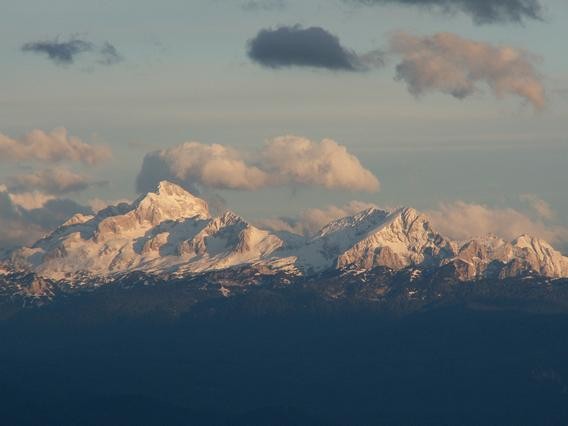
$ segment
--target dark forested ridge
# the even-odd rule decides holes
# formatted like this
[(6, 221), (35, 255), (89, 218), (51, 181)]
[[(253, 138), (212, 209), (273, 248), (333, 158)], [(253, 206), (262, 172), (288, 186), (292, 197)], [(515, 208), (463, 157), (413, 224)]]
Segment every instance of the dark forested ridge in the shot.
[[(61, 295), (43, 306), (16, 308), (0, 322), (0, 416), (4, 424), (83, 425), (115, 424), (148, 425), (202, 424), (227, 425), (395, 425), (566, 424), (568, 420), (568, 332), (567, 283), (561, 280), (527, 279), (493, 282), (459, 283), (439, 278), (412, 282), (399, 275), (376, 271), (377, 276), (348, 281), (344, 276), (329, 276), (285, 286), (277, 280), (254, 286), (232, 288), (229, 298), (220, 294), (218, 280), (195, 280), (138, 285), (134, 279), (83, 293)], [(11, 304), (4, 299), (3, 312)]]

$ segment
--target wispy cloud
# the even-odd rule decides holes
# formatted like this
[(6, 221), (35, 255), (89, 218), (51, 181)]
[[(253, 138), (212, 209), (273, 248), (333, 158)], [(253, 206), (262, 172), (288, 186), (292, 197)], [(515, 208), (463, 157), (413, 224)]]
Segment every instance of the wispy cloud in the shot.
[(279, 217), (264, 219), (257, 221), (258, 227), (269, 229), (273, 231), (283, 231), (305, 236), (310, 236), (315, 234), (324, 226), (336, 219), (352, 215), (367, 209), (377, 207), (376, 204), (358, 201), (352, 201), (348, 203), (340, 206), (332, 205), (322, 208), (312, 208), (302, 211), (298, 217)]
[(550, 220), (555, 219), (556, 213), (549, 203), (539, 197), (538, 195), (529, 193), (521, 194), (520, 200), (528, 204), (532, 210), (536, 213), (538, 217), (544, 220)]
[(100, 46), (90, 41), (74, 37), (64, 40), (57, 38), (53, 40), (46, 40), (34, 41), (26, 43), (21, 47), (21, 51), (47, 55), (48, 58), (57, 65), (72, 65), (79, 56), (88, 54), (93, 56), (100, 65), (112, 65), (122, 61), (123, 57), (118, 52), (115, 46), (108, 42), (104, 43)]
[(105, 42), (99, 50), (98, 52), (100, 56), (98, 62), (103, 65), (111, 65), (116, 64), (122, 61), (123, 59), (122, 55), (118, 53), (118, 52), (115, 46), (108, 42)]
[(419, 7), (428, 10), (450, 14), (461, 12), (470, 16), (476, 24), (488, 24), (510, 22), (517, 23), (521, 23), (527, 20), (542, 20), (542, 16), (543, 8), (538, 0), (344, 0), (344, 2), (357, 5), (373, 6), (395, 4), (397, 5)]
[(417, 36), (403, 32), (398, 32), (391, 35), (389, 53), (402, 57), (401, 61), (396, 67), (396, 79), (406, 82), (409, 92), (417, 96), (429, 92), (436, 91), (449, 94), (461, 100), (481, 90), (479, 85), (483, 83), (499, 98), (509, 95), (514, 95), (525, 99), (536, 109), (544, 108), (546, 101), (546, 94), (542, 79), (535, 67), (538, 58), (526, 51), (508, 46), (498, 46), (466, 39), (451, 33), (439, 33), (432, 36)]

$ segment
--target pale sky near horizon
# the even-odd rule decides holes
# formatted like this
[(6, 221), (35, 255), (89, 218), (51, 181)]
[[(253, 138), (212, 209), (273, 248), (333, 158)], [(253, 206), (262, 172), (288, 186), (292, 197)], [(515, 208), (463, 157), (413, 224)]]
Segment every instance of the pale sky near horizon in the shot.
[[(451, 15), (393, 4), (357, 8), (341, 0), (288, 0), (278, 7), (246, 11), (240, 0), (193, 0), (135, 1), (21, 0), (17, 2), (4, 1), (0, 18), (0, 52), (3, 58), (0, 82), (0, 134), (16, 139), (34, 129), (49, 131), (60, 126), (88, 143), (109, 145), (113, 159), (93, 168), (74, 163), (69, 167), (96, 180), (109, 180), (109, 184), (66, 195), (83, 203), (93, 198), (112, 200), (136, 197), (135, 181), (146, 153), (190, 141), (224, 144), (246, 154), (259, 149), (270, 139), (284, 135), (297, 135), (317, 141), (327, 137), (344, 146), (382, 182), (377, 194), (307, 186), (284, 186), (253, 191), (233, 190), (210, 190), (226, 200), (228, 207), (251, 219), (275, 216), (291, 216), (304, 209), (361, 200), (384, 206), (409, 205), (429, 211), (444, 203), (462, 201), (497, 208), (527, 209), (522, 195), (532, 194), (548, 203), (555, 212), (553, 224), (568, 227), (568, 56), (566, 52), (568, 4), (565, 0), (541, 0), (544, 19), (477, 25), (464, 13)], [(391, 33), (401, 30), (422, 37), (445, 31), (476, 41), (524, 49), (537, 56), (536, 67), (548, 94), (546, 106), (538, 112), (516, 95), (497, 99), (488, 87), (462, 100), (432, 91), (415, 98), (403, 82), (394, 80), (397, 59), (387, 59), (385, 67), (357, 73), (293, 67), (275, 70), (260, 66), (247, 57), (247, 44), (261, 29), (296, 25), (321, 27), (340, 38), (342, 45), (361, 53), (384, 48)], [(57, 65), (46, 56), (20, 50), (25, 43), (79, 37), (100, 45), (108, 40), (124, 59), (106, 67), (85, 55), (68, 65)], [(47, 168), (46, 163), (0, 162), (0, 184), (10, 176)]]

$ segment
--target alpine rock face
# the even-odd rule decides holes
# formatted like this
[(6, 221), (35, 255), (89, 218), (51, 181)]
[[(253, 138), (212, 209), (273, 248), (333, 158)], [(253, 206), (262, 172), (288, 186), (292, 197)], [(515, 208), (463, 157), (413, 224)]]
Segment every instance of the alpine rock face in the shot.
[(46, 279), (72, 282), (86, 276), (109, 280), (114, 276), (137, 272), (165, 276), (192, 276), (213, 271), (254, 269), (256, 275), (269, 275), (279, 271), (297, 277), (307, 277), (331, 271), (369, 271), (379, 267), (394, 271), (406, 270), (451, 271), (461, 282), (488, 278), (503, 279), (531, 274), (553, 278), (568, 277), (568, 259), (544, 241), (524, 235), (511, 242), (492, 236), (461, 242), (454, 241), (437, 233), (426, 216), (411, 208), (402, 208), (390, 211), (373, 208), (331, 222), (310, 238), (288, 235), (257, 228), (232, 212), (227, 212), (218, 217), (212, 217), (206, 202), (174, 184), (163, 181), (151, 192), (142, 196), (132, 203), (108, 207), (94, 216), (75, 215), (52, 233), (31, 246), (14, 251), (4, 261), (0, 274), (7, 274), (11, 271), (26, 272)]

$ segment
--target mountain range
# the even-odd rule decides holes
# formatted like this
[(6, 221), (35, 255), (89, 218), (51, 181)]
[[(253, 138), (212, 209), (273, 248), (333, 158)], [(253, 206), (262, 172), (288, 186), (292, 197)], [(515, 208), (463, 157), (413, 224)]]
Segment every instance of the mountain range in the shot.
[(0, 269), (0, 415), (5, 424), (77, 425), (121, 424), (128, 425), (198, 424), (225, 425), (396, 425), (565, 424), (568, 417), (568, 339), (568, 259), (542, 240), (524, 235), (510, 242), (492, 236), (457, 242), (435, 231), (427, 216), (411, 208), (384, 210), (372, 208), (331, 222), (310, 237), (261, 229), (228, 211), (214, 218), (205, 201), (167, 181), (131, 203), (108, 207), (93, 216), (77, 215), (31, 246), (17, 249), (3, 257)]
[(76, 215), (31, 246), (17, 249), (5, 256), (0, 267), (0, 297), (26, 300), (41, 304), (54, 300), (59, 293), (81, 292), (133, 280), (169, 282), (205, 279), (215, 283), (219, 294), (226, 297), (254, 284), (277, 282), (284, 286), (324, 279), (348, 282), (355, 277), (390, 277), (410, 285), (426, 278), (433, 282), (442, 278), (464, 283), (529, 279), (544, 280), (550, 282), (568, 277), (568, 259), (545, 241), (524, 234), (511, 242), (491, 235), (466, 241), (455, 241), (436, 232), (427, 216), (411, 208), (388, 210), (369, 208), (354, 215), (334, 220), (311, 237), (260, 229), (229, 210), (218, 217), (212, 217), (206, 202), (173, 183), (162, 181), (153, 191), (142, 195), (131, 204), (125, 203), (109, 207), (92, 216)]

